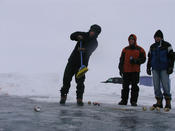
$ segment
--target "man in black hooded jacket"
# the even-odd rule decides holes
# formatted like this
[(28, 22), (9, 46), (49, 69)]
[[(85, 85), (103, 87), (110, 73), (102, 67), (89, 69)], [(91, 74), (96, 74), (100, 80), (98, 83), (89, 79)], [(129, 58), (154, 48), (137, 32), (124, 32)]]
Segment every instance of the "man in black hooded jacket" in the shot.
[[(163, 108), (163, 99), (164, 97), (166, 102), (165, 109), (171, 109), (171, 99), (170, 86), (169, 75), (173, 73), (174, 63), (174, 56), (173, 49), (170, 43), (166, 42), (164, 39), (164, 38), (163, 34), (161, 30), (157, 30), (159, 31), (156, 31), (155, 36), (154, 34), (155, 43), (150, 46), (150, 49), (148, 55), (147, 70), (147, 74), (150, 75), (152, 74), (153, 76), (153, 80), (155, 97), (157, 101), (157, 103), (152, 105), (155, 108)], [(162, 88), (161, 88), (160, 84), (162, 84)], [(162, 89), (164, 89), (163, 90), (163, 94), (162, 92)]]
[[(72, 81), (72, 77), (77, 74), (81, 66), (80, 53), (80, 51), (83, 51), (83, 63), (87, 68), (89, 60), (89, 59), (92, 53), (94, 52), (98, 45), (97, 38), (98, 36), (101, 32), (101, 28), (100, 26), (95, 24), (91, 26), (89, 32), (75, 32), (71, 34), (70, 39), (74, 41), (77, 41), (77, 43), (75, 47), (68, 60), (67, 66), (66, 66), (63, 79), (63, 85), (60, 91), (61, 93), (61, 97), (60, 104), (65, 104), (69, 90), (71, 81)], [(77, 92), (76, 90), (77, 98), (77, 104), (79, 105), (83, 105), (83, 100), (82, 102), (84, 90), (85, 86), (84, 85), (85, 78), (85, 75), (78, 79), (76, 77), (75, 80), (77, 84)], [(82, 43), (82, 48), (80, 48), (80, 40)]]

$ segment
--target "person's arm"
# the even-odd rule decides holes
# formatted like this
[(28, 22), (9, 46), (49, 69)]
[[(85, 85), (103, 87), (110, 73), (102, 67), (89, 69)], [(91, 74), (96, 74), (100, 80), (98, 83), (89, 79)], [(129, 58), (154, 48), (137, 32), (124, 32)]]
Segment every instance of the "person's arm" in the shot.
[(82, 38), (82, 41), (85, 34), (85, 32), (75, 32), (71, 34), (70, 39), (76, 41), (80, 41)]
[(171, 45), (171, 43), (168, 48), (168, 67), (167, 72), (168, 74), (172, 74), (173, 73), (174, 65), (174, 54), (173, 49)]
[(146, 70), (148, 75), (151, 75), (151, 47), (148, 53), (148, 59), (147, 66), (147, 70)]
[(175, 63), (175, 52), (173, 52), (173, 57)]
[(141, 65), (142, 64), (146, 61), (146, 54), (143, 48), (140, 48), (139, 51), (139, 58), (136, 59), (132, 58), (130, 59), (130, 63), (133, 64)]
[(123, 50), (120, 57), (119, 65), (118, 66), (121, 77), (123, 74), (123, 68), (124, 64), (125, 54), (124, 50)]
[(172, 46), (170, 45), (168, 48), (168, 55), (169, 63), (169, 67), (172, 68), (174, 67), (174, 54)]
[(140, 52), (139, 57), (136, 63), (140, 65), (143, 64), (146, 60), (146, 54), (144, 50), (144, 49), (141, 48)]
[(151, 69), (151, 51), (148, 52), (148, 57), (147, 68), (150, 69)]

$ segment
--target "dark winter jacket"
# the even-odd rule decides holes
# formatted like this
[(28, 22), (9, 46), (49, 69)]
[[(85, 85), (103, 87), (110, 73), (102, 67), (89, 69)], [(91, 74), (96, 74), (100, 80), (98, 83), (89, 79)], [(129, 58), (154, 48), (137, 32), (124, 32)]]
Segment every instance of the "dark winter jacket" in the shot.
[(151, 45), (148, 55), (148, 60), (147, 67), (148, 69), (152, 68), (152, 70), (167, 70), (169, 68), (173, 68), (174, 66), (174, 57), (173, 50), (171, 44), (163, 40), (159, 43), (155, 43)]
[[(119, 68), (120, 72), (124, 73), (135, 72), (140, 72), (140, 65), (144, 63), (146, 59), (146, 55), (144, 49), (142, 47), (138, 46), (136, 41), (137, 39), (137, 37), (133, 34), (129, 36), (135, 37), (134, 38), (135, 40), (135, 45), (133, 46), (130, 45), (124, 48), (121, 54), (120, 60), (118, 68)], [(134, 63), (131, 63), (131, 58), (134, 59)]]
[(78, 50), (79, 46), (80, 48), (80, 43), (77, 38), (78, 35), (82, 35), (83, 37), (82, 44), (82, 48), (85, 48), (85, 51), (83, 51), (83, 64), (87, 66), (88, 66), (89, 59), (92, 53), (94, 52), (98, 45), (97, 38), (98, 35), (97, 35), (94, 37), (93, 38), (89, 36), (89, 32), (74, 32), (76, 33), (72, 33), (70, 37), (71, 40), (77, 41), (77, 43), (75, 47), (68, 60), (70, 62), (76, 65), (80, 66), (80, 52)]

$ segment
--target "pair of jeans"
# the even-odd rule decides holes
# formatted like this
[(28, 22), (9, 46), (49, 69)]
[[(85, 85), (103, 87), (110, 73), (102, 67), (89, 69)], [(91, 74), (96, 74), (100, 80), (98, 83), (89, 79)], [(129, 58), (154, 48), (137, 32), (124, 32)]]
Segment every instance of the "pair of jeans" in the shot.
[[(171, 98), (170, 88), (170, 84), (169, 75), (167, 72), (167, 70), (152, 70), (153, 75), (153, 79), (154, 89), (155, 97), (162, 99), (163, 99), (163, 95), (165, 97), (167, 97)], [(161, 86), (163, 90), (163, 94), (161, 88)]]

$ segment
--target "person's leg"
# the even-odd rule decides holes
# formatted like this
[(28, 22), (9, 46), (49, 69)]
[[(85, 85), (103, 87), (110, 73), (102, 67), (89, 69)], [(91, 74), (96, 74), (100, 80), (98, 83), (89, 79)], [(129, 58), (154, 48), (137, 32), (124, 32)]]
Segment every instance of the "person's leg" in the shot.
[(133, 75), (132, 76), (131, 79), (132, 77), (131, 86), (132, 84), (131, 93), (131, 100), (130, 101), (132, 106), (137, 106), (137, 102), (139, 94), (139, 86), (138, 86), (140, 74), (141, 73), (135, 72), (131, 74)]
[(129, 89), (130, 81), (130, 77), (129, 73), (123, 73), (123, 81), (121, 93), (121, 99), (122, 99), (119, 103), (119, 105), (127, 105), (129, 94)]
[(77, 88), (76, 86), (77, 90), (76, 92), (77, 96), (77, 104), (79, 105), (83, 105), (83, 100), (82, 102), (83, 98), (83, 95), (85, 87), (84, 83), (85, 79), (85, 75), (80, 78), (79, 79), (75, 78), (76, 84), (77, 82)]
[(155, 107), (159, 107), (162, 108), (163, 106), (162, 102), (163, 98), (163, 96), (160, 85), (160, 71), (156, 70), (154, 70), (152, 71), (153, 75), (153, 81), (154, 89), (155, 97), (157, 101), (157, 103), (152, 105)]
[(84, 83), (85, 79), (85, 75), (80, 78), (79, 79), (75, 78), (77, 85), (76, 89), (77, 87), (76, 95), (77, 93), (77, 99), (83, 99), (83, 95), (85, 87)]
[(163, 94), (165, 98), (166, 102), (165, 108), (170, 108), (171, 110), (171, 98), (170, 87), (170, 83), (169, 76), (166, 70), (162, 70), (160, 74), (161, 78), (162, 86), (164, 93)]
[(65, 103), (67, 96), (67, 95), (69, 91), (70, 85), (71, 87), (71, 82), (72, 78), (75, 73), (75, 68), (72, 64), (68, 62), (68, 64), (67, 64), (64, 72), (63, 81), (63, 85), (60, 91), (61, 93), (61, 98), (60, 103), (63, 104)]
[(166, 70), (162, 70), (160, 73), (161, 80), (162, 86), (164, 93), (162, 94), (166, 97), (170, 97), (171, 99), (170, 87), (170, 83), (169, 76)]
[(160, 71), (156, 70), (154, 70), (152, 71), (153, 75), (153, 80), (154, 90), (155, 96), (156, 98), (160, 98), (163, 99), (163, 95), (161, 90), (160, 83), (161, 82), (160, 79)]

